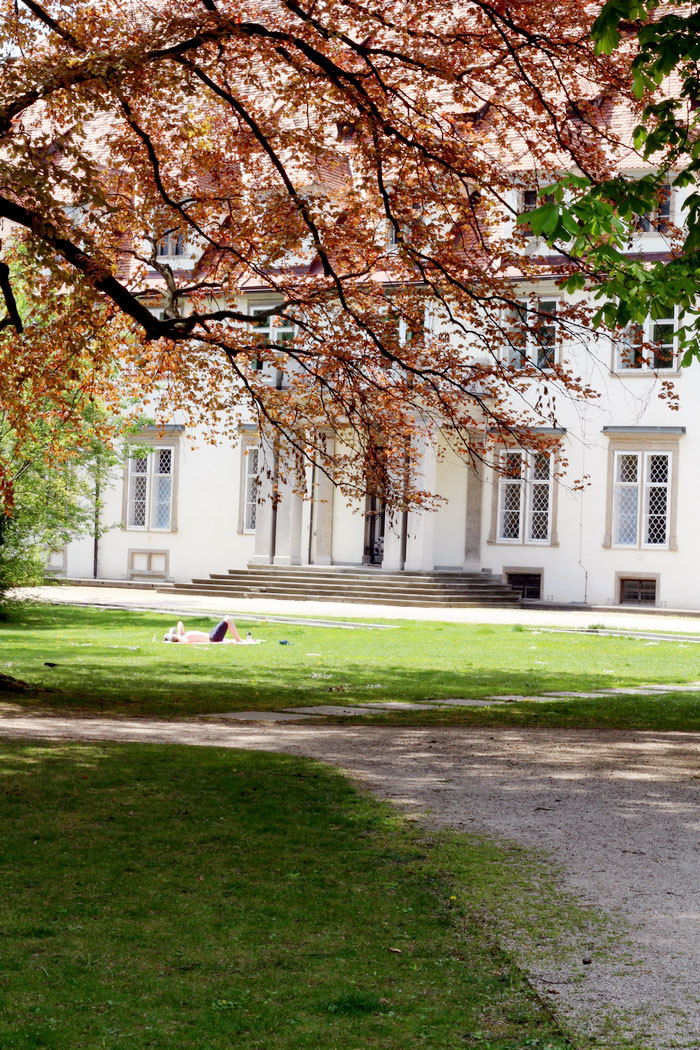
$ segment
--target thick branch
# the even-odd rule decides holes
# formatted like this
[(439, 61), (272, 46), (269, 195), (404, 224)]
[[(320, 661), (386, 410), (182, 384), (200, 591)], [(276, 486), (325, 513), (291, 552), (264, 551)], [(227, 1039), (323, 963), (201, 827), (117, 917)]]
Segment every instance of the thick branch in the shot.
[(17, 305), (11, 284), (9, 267), (5, 262), (0, 262), (0, 289), (4, 297), (7, 309), (7, 316), (0, 324), (0, 329), (9, 325), (13, 325), (18, 333), (23, 332), (23, 323)]
[(82, 52), (87, 50), (84, 46), (80, 44), (70, 31), (66, 29), (55, 19), (35, 0), (22, 0), (23, 4), (45, 25), (58, 35), (73, 48)]
[(74, 243), (65, 237), (49, 222), (42, 216), (11, 200), (0, 198), (0, 217), (6, 218), (28, 230), (51, 247), (69, 263), (87, 278), (94, 288), (101, 292), (117, 305), (121, 311), (139, 324), (144, 330), (148, 339), (167, 338), (173, 340), (182, 340), (190, 337), (195, 326), (206, 321), (229, 319), (249, 321), (249, 316), (236, 311), (215, 311), (210, 314), (197, 314), (182, 318), (158, 319), (111, 273), (106, 262), (92, 258)]

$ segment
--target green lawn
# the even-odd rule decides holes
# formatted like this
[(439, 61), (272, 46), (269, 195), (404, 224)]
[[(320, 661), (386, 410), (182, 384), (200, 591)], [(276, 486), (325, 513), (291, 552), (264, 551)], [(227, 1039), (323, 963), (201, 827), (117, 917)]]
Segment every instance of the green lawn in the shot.
[[(7, 694), (6, 699), (28, 706), (88, 712), (178, 717), (243, 709), (274, 710), (292, 705), (345, 704), (376, 700), (423, 700), (447, 697), (487, 697), (497, 694), (535, 694), (557, 690), (585, 691), (658, 682), (679, 683), (700, 680), (700, 646), (690, 642), (658, 642), (584, 634), (559, 634), (517, 627), (398, 622), (392, 630), (349, 629), (240, 621), (239, 626), (266, 641), (255, 647), (164, 645), (161, 636), (172, 619), (159, 614), (68, 607), (28, 605), (14, 609), (0, 625), (1, 671), (49, 692)], [(700, 730), (700, 695), (676, 693), (663, 697), (558, 700), (543, 704), (367, 715), (374, 722), (403, 724), (515, 725)], [(212, 627), (213, 621), (190, 619), (187, 626)]]
[(555, 910), (543, 895), (544, 882), (521, 853), (459, 836), (431, 836), (401, 822), (388, 808), (356, 792), (338, 773), (318, 764), (282, 756), (171, 746), (1, 743), (0, 766), (4, 802), (0, 810), (0, 1041), (3, 1050), (220, 1050), (408, 1050), (419, 1047), (431, 1050), (565, 1050), (570, 1046), (511, 960), (493, 945), (492, 935), (504, 898), (514, 918), (540, 909), (538, 940), (545, 941)]

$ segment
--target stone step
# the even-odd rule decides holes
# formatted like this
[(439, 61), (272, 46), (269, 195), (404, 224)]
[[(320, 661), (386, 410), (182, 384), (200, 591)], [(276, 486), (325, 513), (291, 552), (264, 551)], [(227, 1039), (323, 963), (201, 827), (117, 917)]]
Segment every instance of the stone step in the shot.
[(344, 581), (272, 580), (261, 580), (258, 576), (245, 579), (229, 579), (215, 575), (211, 579), (195, 578), (192, 583), (199, 586), (206, 585), (227, 588), (266, 589), (272, 586), (303, 590), (310, 593), (340, 590), (351, 592), (379, 592), (400, 593), (404, 592), (432, 594), (438, 594), (448, 597), (455, 594), (488, 593), (512, 593), (511, 588), (504, 584), (493, 584), (479, 583), (471, 585), (457, 584), (447, 586), (440, 584), (391, 583), (387, 581)]
[(292, 566), (258, 565), (252, 564), (245, 568), (229, 569), (227, 575), (247, 575), (253, 572), (270, 576), (297, 575), (315, 579), (319, 577), (339, 578), (356, 577), (360, 579), (425, 580), (482, 580), (501, 581), (501, 576), (488, 572), (462, 572), (457, 570), (424, 572), (385, 571), (376, 567), (342, 566)]
[(407, 583), (397, 583), (393, 584), (381, 581), (364, 584), (356, 582), (334, 581), (313, 582), (303, 581), (273, 580), (262, 581), (258, 578), (235, 580), (195, 578), (191, 582), (199, 586), (203, 585), (226, 588), (265, 589), (271, 587), (307, 591), (311, 593), (340, 590), (352, 593), (371, 592), (440, 594), (446, 596), (468, 593), (511, 593), (511, 588), (504, 584), (455, 585), (450, 587), (435, 585), (415, 585)]
[[(519, 604), (520, 599), (516, 591), (508, 594), (474, 596), (471, 601), (462, 596), (455, 600), (437, 596), (431, 599), (423, 595), (402, 594), (401, 596), (368, 594), (363, 595), (335, 593), (322, 595), (323, 599), (333, 601), (389, 605), (437, 607), (478, 607), (486, 604), (490, 605)], [(318, 592), (308, 593), (298, 590), (281, 590), (270, 587), (266, 589), (210, 587), (192, 584), (175, 584), (173, 590), (177, 593), (183, 593), (236, 598), (260, 597), (283, 600), (307, 600), (318, 596)]]
[(233, 569), (226, 573), (213, 573), (207, 578), (195, 578), (190, 584), (176, 584), (174, 589), (181, 593), (226, 597), (230, 599), (260, 597), (300, 601), (317, 599), (344, 602), (362, 602), (371, 604), (434, 607), (477, 607), (483, 605), (518, 605), (521, 599), (499, 576), (488, 573), (431, 572), (421, 573), (388, 573), (373, 567), (253, 566), (246, 569)]

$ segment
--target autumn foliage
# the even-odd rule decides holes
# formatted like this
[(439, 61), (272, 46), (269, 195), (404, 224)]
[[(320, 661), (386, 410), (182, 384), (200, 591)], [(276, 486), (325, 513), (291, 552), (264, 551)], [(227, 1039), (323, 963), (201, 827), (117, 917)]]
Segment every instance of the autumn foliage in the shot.
[[(536, 343), (549, 319), (517, 313), (519, 290), (554, 272), (561, 280), (576, 270), (576, 260), (553, 256), (514, 221), (522, 202), (513, 187), (541, 188), (571, 169), (597, 180), (610, 176), (626, 142), (635, 105), (628, 91), (628, 54), (596, 55), (589, 29), (599, 7), (572, 0), (497, 0), (454, 4), (436, 0), (140, 0), (2, 1), (0, 107), (0, 216), (4, 221), (1, 289), (7, 306), (0, 336), (0, 396), (6, 425), (28, 433), (35, 412), (50, 412), (58, 429), (70, 427), (92, 398), (151, 397), (164, 418), (178, 408), (226, 440), (251, 413), (284, 456), (313, 460), (349, 492), (370, 490), (403, 507), (428, 499), (409, 469), (422, 437), (440, 431), (466, 457), (481, 457), (503, 439), (537, 443), (532, 427), (555, 425), (557, 399), (590, 394), (563, 361), (546, 368), (517, 354), (523, 323)], [(590, 316), (581, 304), (562, 307), (556, 320), (570, 340), (586, 340)], [(252, 325), (245, 296), (269, 307), (273, 323)], [(332, 449), (329, 432), (344, 436)]]

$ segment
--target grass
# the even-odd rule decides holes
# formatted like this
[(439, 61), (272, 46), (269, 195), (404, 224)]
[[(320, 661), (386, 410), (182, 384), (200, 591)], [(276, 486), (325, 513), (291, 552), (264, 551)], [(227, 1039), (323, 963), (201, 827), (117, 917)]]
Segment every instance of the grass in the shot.
[[(567, 1050), (570, 1046), (511, 958), (495, 946), (492, 934), (505, 895), (511, 922), (534, 911), (544, 937), (557, 910), (534, 862), (521, 853), (462, 836), (427, 835), (357, 791), (340, 774), (318, 764), (282, 756), (171, 746), (1, 743), (0, 774), (5, 802), (0, 812), (0, 1041), (3, 1050), (182, 1050), (188, 1048), (254, 1050), (405, 1050), (417, 1046), (436, 1050)], [(568, 930), (580, 921), (565, 901), (557, 913)]]
[[(251, 629), (266, 644), (240, 649), (232, 646), (188, 647), (162, 644), (162, 634), (172, 619), (156, 613), (27, 605), (12, 610), (0, 626), (1, 672), (52, 692), (8, 693), (10, 702), (34, 708), (93, 713), (174, 718), (242, 709), (275, 710), (290, 706), (464, 697), (484, 698), (500, 694), (536, 695), (548, 691), (588, 691), (661, 682), (680, 683), (700, 680), (700, 645), (674, 640), (658, 642), (591, 634), (560, 634), (518, 627), (398, 622), (392, 630), (350, 629), (239, 621), (240, 630)], [(663, 697), (628, 696), (602, 699), (561, 699), (543, 704), (514, 704), (497, 707), (396, 712), (363, 716), (369, 722), (390, 724), (629, 728), (700, 731), (700, 694), (673, 693)], [(190, 619), (187, 626), (211, 626), (213, 621)]]

